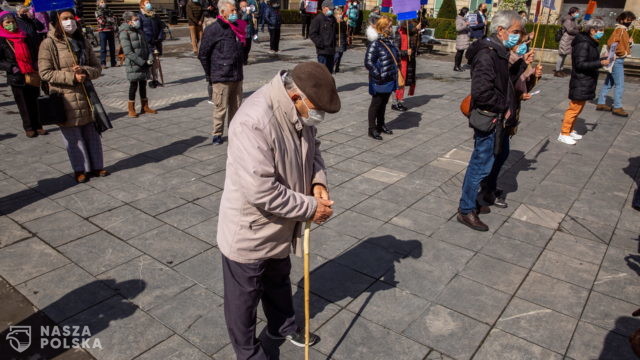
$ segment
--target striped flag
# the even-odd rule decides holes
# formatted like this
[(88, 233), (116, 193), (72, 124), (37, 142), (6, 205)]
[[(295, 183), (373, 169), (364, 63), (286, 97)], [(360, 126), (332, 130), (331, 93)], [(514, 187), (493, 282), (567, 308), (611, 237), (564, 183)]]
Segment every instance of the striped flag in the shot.
[(380, 7), (381, 7), (381, 12), (384, 13), (389, 13), (391, 5), (393, 7), (392, 0), (382, 0)]
[(420, 8), (420, 0), (395, 0), (393, 4), (394, 12), (396, 14), (399, 21), (404, 20), (408, 20), (417, 18), (417, 12)]
[(535, 12), (534, 18), (534, 22), (536, 23), (538, 22), (538, 18), (540, 14), (541, 6), (541, 0), (537, 0)]
[(584, 18), (584, 20), (589, 20), (595, 11), (597, 7), (597, 2), (594, 0), (589, 0), (586, 10)]

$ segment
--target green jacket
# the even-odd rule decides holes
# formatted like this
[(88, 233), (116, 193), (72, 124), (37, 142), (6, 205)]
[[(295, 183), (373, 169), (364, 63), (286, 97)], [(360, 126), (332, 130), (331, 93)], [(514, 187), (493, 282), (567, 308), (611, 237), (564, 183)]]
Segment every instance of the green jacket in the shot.
[(119, 28), (119, 40), (125, 56), (125, 67), (128, 81), (148, 80), (150, 77), (150, 67), (147, 63), (147, 60), (152, 59), (152, 55), (149, 50), (144, 34), (138, 29), (135, 29), (125, 22)]

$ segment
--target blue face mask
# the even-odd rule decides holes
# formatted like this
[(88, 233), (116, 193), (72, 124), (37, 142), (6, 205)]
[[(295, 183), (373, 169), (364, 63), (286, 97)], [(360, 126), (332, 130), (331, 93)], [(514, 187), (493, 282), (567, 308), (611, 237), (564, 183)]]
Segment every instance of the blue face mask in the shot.
[(574, 19), (575, 18), (579, 18), (580, 17), (580, 13), (578, 12), (577, 12), (573, 14)]
[(228, 21), (233, 22), (231, 23), (235, 23), (238, 19), (238, 18), (237, 14), (234, 13), (229, 16)]
[(154, 8), (153, 7), (151, 3), (147, 3), (145, 6), (145, 9), (149, 11), (150, 11)]
[(526, 43), (521, 43), (516, 50), (516, 54), (520, 56), (521, 56), (525, 55), (528, 49), (528, 47)]
[(329, 17), (333, 15), (333, 11), (331, 10), (329, 10), (324, 14)]
[(603, 31), (600, 31), (596, 32), (593, 36), (594, 39), (599, 40), (604, 36), (604, 32)]
[(510, 49), (516, 45), (520, 39), (520, 35), (518, 34), (509, 34), (508, 40), (503, 40), (503, 45), (508, 49)]

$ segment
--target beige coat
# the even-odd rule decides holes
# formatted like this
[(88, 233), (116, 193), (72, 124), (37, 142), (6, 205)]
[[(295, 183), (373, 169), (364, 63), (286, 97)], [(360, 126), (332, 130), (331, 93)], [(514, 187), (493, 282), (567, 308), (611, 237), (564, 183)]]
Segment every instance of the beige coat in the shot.
[[(73, 59), (66, 42), (58, 39), (54, 37), (55, 27), (51, 27), (47, 38), (41, 42), (38, 57), (38, 64), (40, 76), (43, 81), (48, 81), (51, 93), (60, 93), (64, 94), (64, 103), (66, 115), (66, 122), (58, 125), (66, 127), (80, 126), (85, 125), (94, 121), (87, 97), (86, 97), (81, 84), (75, 82), (74, 72), (71, 69), (73, 65)], [(99, 62), (89, 43), (85, 41), (86, 60), (87, 64), (83, 67), (88, 74), (87, 78), (92, 80), (98, 78), (101, 73), (101, 67)]]
[(244, 101), (230, 125), (228, 154), (225, 183), (219, 213), (217, 239), (220, 251), (228, 258), (236, 262), (249, 263), (272, 258), (285, 258), (291, 251), (291, 246), (295, 246), (302, 229), (301, 223), (313, 217), (318, 204), (312, 194), (312, 184), (327, 184), (324, 164), (319, 149), (320, 141), (316, 139), (316, 128), (303, 126), (298, 118), (296, 110), (285, 89), (281, 78), (282, 72)]

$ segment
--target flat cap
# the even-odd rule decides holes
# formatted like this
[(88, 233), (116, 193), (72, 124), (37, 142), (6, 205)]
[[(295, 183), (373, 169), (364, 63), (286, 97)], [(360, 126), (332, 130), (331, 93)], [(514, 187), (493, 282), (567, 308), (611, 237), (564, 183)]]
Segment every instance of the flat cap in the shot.
[(334, 5), (332, 0), (324, 0), (321, 6), (322, 8), (327, 7), (331, 9), (334, 9)]
[(295, 66), (291, 73), (293, 80), (298, 88), (304, 93), (317, 109), (330, 113), (336, 113), (341, 109), (341, 104), (334, 78), (328, 70), (325, 65), (315, 62), (304, 62)]

